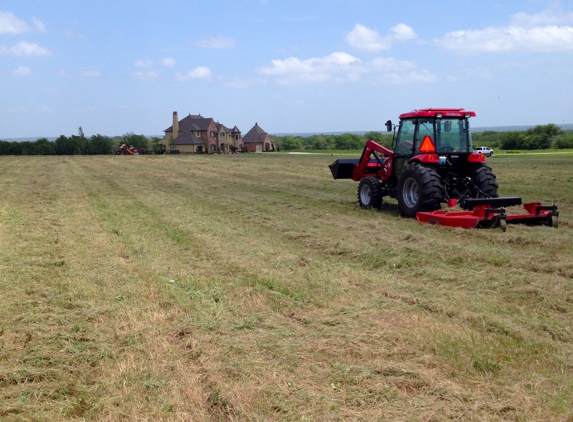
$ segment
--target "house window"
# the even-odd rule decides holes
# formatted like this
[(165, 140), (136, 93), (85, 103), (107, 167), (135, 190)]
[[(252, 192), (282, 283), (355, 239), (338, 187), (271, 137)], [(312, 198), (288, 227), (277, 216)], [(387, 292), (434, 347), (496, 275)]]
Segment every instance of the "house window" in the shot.
[(211, 131), (210, 134), (211, 137), (215, 137), (215, 132)]
[(197, 148), (196, 152), (200, 153), (203, 152), (202, 149), (204, 147), (200, 146), (197, 146)]

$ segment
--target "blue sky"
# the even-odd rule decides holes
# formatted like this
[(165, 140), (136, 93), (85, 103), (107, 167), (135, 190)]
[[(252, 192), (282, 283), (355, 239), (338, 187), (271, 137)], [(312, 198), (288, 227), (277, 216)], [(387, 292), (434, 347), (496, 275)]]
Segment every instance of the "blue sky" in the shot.
[(132, 132), (159, 136), (170, 125), (173, 110), (181, 116), (198, 113), (246, 133), (256, 122), (269, 133), (286, 133), (383, 130), (386, 119), (396, 120), (400, 113), (423, 107), (461, 107), (476, 111), (473, 127), (573, 123), (573, 0), (551, 1), (532, 0), (508, 1), (472, 0), (443, 1), (329, 0), (184, 0), (140, 1), (76, 0), (6, 0), (0, 3), (0, 139), (76, 134), (80, 125), (87, 136), (98, 133), (111, 136)]

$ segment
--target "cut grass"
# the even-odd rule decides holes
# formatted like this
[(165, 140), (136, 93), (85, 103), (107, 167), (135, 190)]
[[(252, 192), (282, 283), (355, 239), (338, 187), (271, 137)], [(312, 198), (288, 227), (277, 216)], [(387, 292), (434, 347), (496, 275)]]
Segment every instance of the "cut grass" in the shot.
[(327, 155), (250, 154), (233, 156), (1, 157), (0, 168), (4, 184), (0, 198), (0, 414), (1, 420), (382, 420), (571, 420), (573, 334), (572, 157), (517, 155), (490, 160), (500, 184), (500, 195), (521, 195), (525, 200), (559, 204), (560, 228), (509, 226), (506, 234), (496, 230), (464, 230), (422, 225), (399, 217), (395, 200), (386, 200), (380, 212), (361, 211), (356, 203), (356, 183), (332, 180), (327, 166), (333, 159)]

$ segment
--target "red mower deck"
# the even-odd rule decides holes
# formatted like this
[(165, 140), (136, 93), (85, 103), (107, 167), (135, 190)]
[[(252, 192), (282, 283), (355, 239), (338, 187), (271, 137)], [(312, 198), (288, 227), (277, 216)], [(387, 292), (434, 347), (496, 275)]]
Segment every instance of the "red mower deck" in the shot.
[(450, 212), (446, 210), (439, 210), (431, 212), (420, 212), (415, 215), (418, 222), (441, 225), (441, 226), (467, 228), (499, 228), (505, 232), (507, 224), (545, 225), (556, 228), (558, 227), (558, 217), (559, 213), (555, 204), (548, 206), (544, 206), (538, 202), (528, 203), (523, 205), (527, 213), (523, 214), (519, 214), (507, 215), (504, 208), (493, 208), (488, 204), (474, 206), (471, 211), (460, 211)]

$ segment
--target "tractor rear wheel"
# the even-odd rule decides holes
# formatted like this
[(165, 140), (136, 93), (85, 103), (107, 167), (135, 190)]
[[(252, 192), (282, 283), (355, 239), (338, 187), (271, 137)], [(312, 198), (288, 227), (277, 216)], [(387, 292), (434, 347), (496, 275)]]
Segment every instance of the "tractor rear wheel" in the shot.
[(374, 177), (366, 177), (361, 179), (359, 184), (358, 191), (358, 199), (360, 206), (364, 209), (368, 209), (372, 208), (379, 209), (382, 203), (382, 191), (379, 180)]
[(444, 188), (440, 177), (435, 168), (422, 165), (417, 161), (408, 165), (403, 171), (398, 181), (397, 194), (398, 203), (401, 214), (405, 217), (414, 218), (417, 212), (424, 211), (433, 211), (439, 209), (444, 198)]
[(484, 194), (488, 197), (494, 198), (498, 196), (497, 192), (498, 186), (495, 175), (490, 167), (483, 163), (477, 163), (472, 165), (470, 169), (470, 176), (475, 186), (480, 190), (475, 192), (475, 197), (483, 197)]

